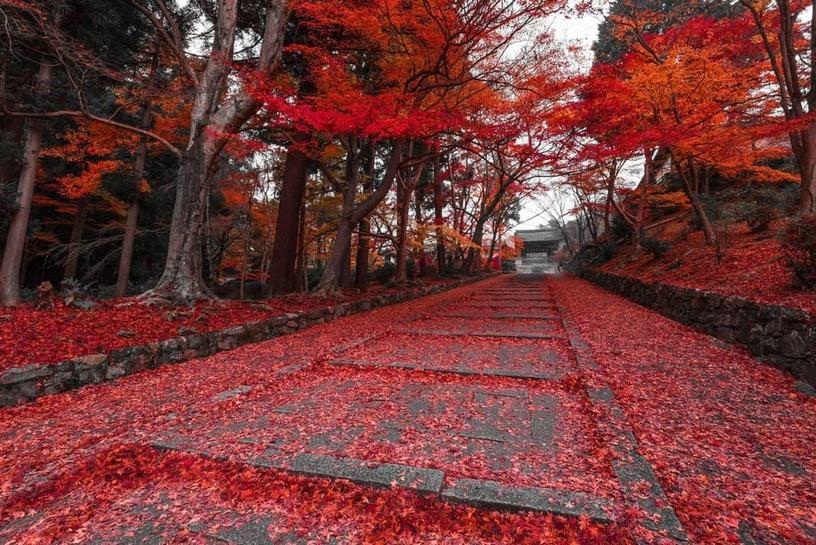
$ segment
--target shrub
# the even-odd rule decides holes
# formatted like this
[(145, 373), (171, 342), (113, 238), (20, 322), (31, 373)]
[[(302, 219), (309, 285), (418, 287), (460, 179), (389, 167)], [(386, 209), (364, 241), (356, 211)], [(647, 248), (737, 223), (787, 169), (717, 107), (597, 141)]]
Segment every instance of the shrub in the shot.
[(778, 210), (775, 206), (762, 201), (743, 200), (730, 205), (726, 215), (727, 219), (736, 223), (745, 222), (753, 233), (760, 233), (768, 230), (772, 221), (777, 218)]
[(771, 224), (777, 216), (777, 212), (775, 208), (765, 205), (757, 205), (751, 212), (746, 219), (746, 220), (751, 232), (756, 233), (764, 232), (768, 230)]
[(381, 284), (385, 284), (389, 282), (393, 277), (396, 272), (396, 265), (390, 262), (385, 262), (382, 266), (374, 270), (373, 275), (374, 279)]
[(646, 237), (641, 240), (641, 246), (656, 259), (660, 258), (670, 251), (671, 247), (670, 243), (666, 241), (650, 237)]
[(617, 245), (613, 242), (606, 241), (601, 243), (598, 247), (598, 249), (596, 261), (601, 264), (609, 261), (613, 258), (617, 251)]
[(816, 214), (804, 215), (793, 218), (783, 234), (782, 245), (789, 265), (792, 271), (796, 287), (811, 289), (816, 288)]
[(615, 215), (612, 219), (611, 226), (611, 230), (613, 235), (616, 240), (625, 240), (630, 238), (632, 234), (632, 230), (628, 223), (619, 215)]

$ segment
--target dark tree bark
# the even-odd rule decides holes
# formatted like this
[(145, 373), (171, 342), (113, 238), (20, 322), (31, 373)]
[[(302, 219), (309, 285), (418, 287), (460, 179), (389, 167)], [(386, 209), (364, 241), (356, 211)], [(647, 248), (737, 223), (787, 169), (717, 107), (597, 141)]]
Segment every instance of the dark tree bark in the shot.
[[(369, 249), (371, 226), (368, 215), (360, 220), (358, 231), (358, 244), (356, 258), (355, 287), (363, 292), (368, 290), (369, 284)], [(363, 191), (367, 194), (371, 193), (373, 189), (373, 182), (375, 174), (375, 149), (373, 145), (369, 145), (370, 154), (367, 158), (367, 176), (363, 183)]]
[(295, 291), (299, 282), (296, 273), (297, 264), (300, 217), (310, 165), (310, 161), (306, 154), (295, 145), (288, 152), (284, 170), (272, 257), (270, 283), (270, 291), (274, 294), (281, 294)]
[(444, 222), (444, 218), (443, 214), (444, 208), (444, 199), (442, 183), (440, 173), (440, 163), (438, 159), (434, 162), (434, 172), (435, 180), (433, 188), (434, 210), (434, 223), (436, 227), (436, 257), (438, 270), (438, 274), (441, 276), (445, 274), (447, 268), (445, 239), (443, 230)]
[[(422, 175), (425, 163), (423, 162), (413, 168), (413, 172), (405, 172), (402, 176), (398, 176), (397, 195), (397, 213), (398, 227), (395, 280), (396, 284), (404, 284), (407, 280), (407, 231), (411, 199), (417, 185)], [(410, 145), (410, 155), (414, 155), (413, 149), (415, 144)], [(422, 153), (421, 146), (419, 152)]]
[(76, 278), (83, 234), (87, 216), (87, 199), (81, 198), (76, 205), (76, 211), (69, 240), (69, 246), (62, 278), (67, 279)]
[[(24, 148), (23, 161), (18, 183), (16, 205), (10, 224), (0, 268), (0, 306), (16, 306), (20, 301), (20, 275), (32, 202), (44, 131), (45, 119), (30, 119)], [(49, 87), (53, 73), (53, 63), (45, 60), (40, 65), (37, 80), (38, 87), (44, 91)]]
[(305, 237), (306, 227), (305, 223), (306, 219), (305, 201), (301, 206), (298, 233), (297, 250), (296, 283), (295, 290), (301, 292), (308, 292), (309, 288), (307, 264), (307, 258)]
[(427, 265), (425, 257), (424, 242), (425, 244), (424, 229), (424, 219), (422, 207), (425, 195), (423, 190), (417, 189), (415, 192), (415, 219), (418, 227), (419, 237), (418, 243), (419, 249), (419, 274), (421, 278), (427, 276)]
[(118, 270), (116, 289), (115, 293), (117, 297), (123, 297), (127, 295), (131, 267), (137, 229), (140, 204), (138, 199), (134, 198), (129, 204), (126, 220), (125, 229)]
[[(316, 292), (325, 296), (334, 293), (338, 286), (345, 250), (349, 246), (354, 226), (358, 224), (364, 217), (368, 216), (385, 197), (392, 187), (402, 160), (404, 142), (399, 138), (393, 145), (387, 168), (379, 187), (361, 203), (355, 205), (355, 200), (358, 190), (359, 181), (356, 171), (346, 181), (346, 185), (343, 192), (343, 204), (334, 241), (332, 245), (326, 267), (317, 288)], [(358, 156), (356, 145), (351, 145), (348, 152)]]
[[(203, 224), (213, 171), (230, 134), (236, 133), (261, 107), (261, 100), (244, 90), (229, 97), (226, 92), (230, 62), (233, 57), (239, 5), (238, 0), (220, 0), (212, 47), (203, 71), (196, 75), (182, 53), (180, 61), (195, 85), (191, 116), (190, 141), (181, 156), (176, 183), (176, 197), (170, 231), (168, 252), (163, 273), (156, 286), (144, 297), (185, 301), (192, 301), (211, 296), (203, 278)], [(288, 18), (288, 0), (278, 0), (268, 3), (263, 37), (257, 68), (260, 72), (272, 73), (279, 63), (283, 43), (284, 27)], [(171, 48), (178, 46), (170, 41)]]

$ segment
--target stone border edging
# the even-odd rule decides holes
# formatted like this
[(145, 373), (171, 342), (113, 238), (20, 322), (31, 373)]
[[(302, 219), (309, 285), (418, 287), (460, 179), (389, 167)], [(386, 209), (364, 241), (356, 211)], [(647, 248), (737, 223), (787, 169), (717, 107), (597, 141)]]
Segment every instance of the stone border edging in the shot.
[(646, 533), (635, 538), (636, 545), (683, 545), (689, 542), (688, 537), (651, 465), (640, 452), (638, 442), (625, 414), (608, 385), (604, 371), (594, 359), (591, 348), (572, 319), (570, 312), (561, 300), (557, 300), (556, 305), (579, 369), (583, 376), (585, 391), (595, 412), (595, 421), (600, 431), (608, 437), (612, 458), (612, 469), (621, 487), (626, 504), (637, 511), (636, 521)]
[(729, 343), (738, 343), (747, 347), (751, 353), (763, 361), (791, 373), (811, 385), (816, 385), (816, 321), (805, 311), (788, 307), (754, 302), (738, 296), (729, 296), (696, 289), (642, 281), (638, 279), (590, 269), (579, 271), (578, 276), (632, 301)]
[(206, 357), (244, 345), (268, 340), (342, 317), (441, 293), (493, 277), (499, 273), (491, 273), (474, 277), (467, 277), (444, 284), (391, 294), (385, 294), (297, 313), (289, 313), (260, 321), (236, 325), (222, 330), (172, 338), (115, 350), (105, 354), (90, 354), (51, 364), (33, 364), (10, 368), (0, 374), (0, 407), (17, 405), (43, 396), (72, 390), (86, 385), (97, 384), (165, 365)]

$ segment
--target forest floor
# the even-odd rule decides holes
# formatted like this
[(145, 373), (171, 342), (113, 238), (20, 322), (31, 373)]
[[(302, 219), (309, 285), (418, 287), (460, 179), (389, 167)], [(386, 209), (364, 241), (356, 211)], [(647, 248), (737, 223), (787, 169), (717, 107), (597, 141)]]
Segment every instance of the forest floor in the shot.
[(670, 250), (660, 258), (630, 245), (621, 246), (612, 259), (599, 268), (605, 272), (634, 277), (647, 282), (657, 282), (684, 287), (701, 289), (727, 295), (736, 295), (758, 302), (800, 308), (816, 317), (816, 292), (794, 288), (792, 275), (781, 244), (780, 235), (785, 226), (784, 220), (776, 220), (768, 231), (753, 234), (745, 224), (732, 225), (725, 235), (724, 257), (718, 262), (714, 248), (706, 246), (703, 233), (699, 231), (687, 233), (688, 223), (684, 218), (678, 219), (649, 234), (672, 245)]
[[(145, 344), (179, 336), (182, 329), (202, 333), (224, 329), (235, 325), (272, 318), (283, 314), (302, 312), (335, 304), (395, 292), (397, 288), (374, 284), (366, 293), (355, 291), (329, 298), (297, 294), (250, 301), (219, 300), (174, 308), (142, 304), (137, 298), (122, 298), (94, 301), (92, 308), (86, 309), (64, 304), (62, 299), (56, 297), (53, 308), (37, 309), (35, 303), (27, 303), (15, 308), (0, 309), (0, 371), (17, 366), (31, 364), (49, 364), (88, 354), (105, 353), (125, 347)], [(446, 282), (444, 280), (423, 280), (424, 285)]]
[(272, 340), (0, 410), (0, 543), (206, 543), (211, 544), (400, 543), (491, 544), (532, 543), (627, 544), (633, 543), (784, 544), (816, 543), (816, 453), (813, 449), (816, 402), (789, 377), (737, 350), (573, 277), (540, 279), (504, 276), (423, 299), (355, 315)]

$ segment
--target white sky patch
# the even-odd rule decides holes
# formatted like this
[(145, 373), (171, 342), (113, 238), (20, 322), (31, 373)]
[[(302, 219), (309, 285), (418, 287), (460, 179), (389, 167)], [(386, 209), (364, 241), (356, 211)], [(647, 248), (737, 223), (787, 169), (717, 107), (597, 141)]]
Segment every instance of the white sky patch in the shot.
[[(596, 13), (591, 13), (581, 16), (573, 14), (563, 14), (555, 16), (550, 29), (555, 38), (566, 46), (570, 46), (578, 50), (582, 63), (582, 69), (588, 71), (591, 66), (593, 58), (592, 46), (598, 37), (599, 27), (602, 21), (602, 16)], [(512, 231), (519, 229), (535, 229), (547, 223), (549, 218), (542, 210), (542, 203), (533, 196), (524, 200), (521, 212), (521, 222)]]

